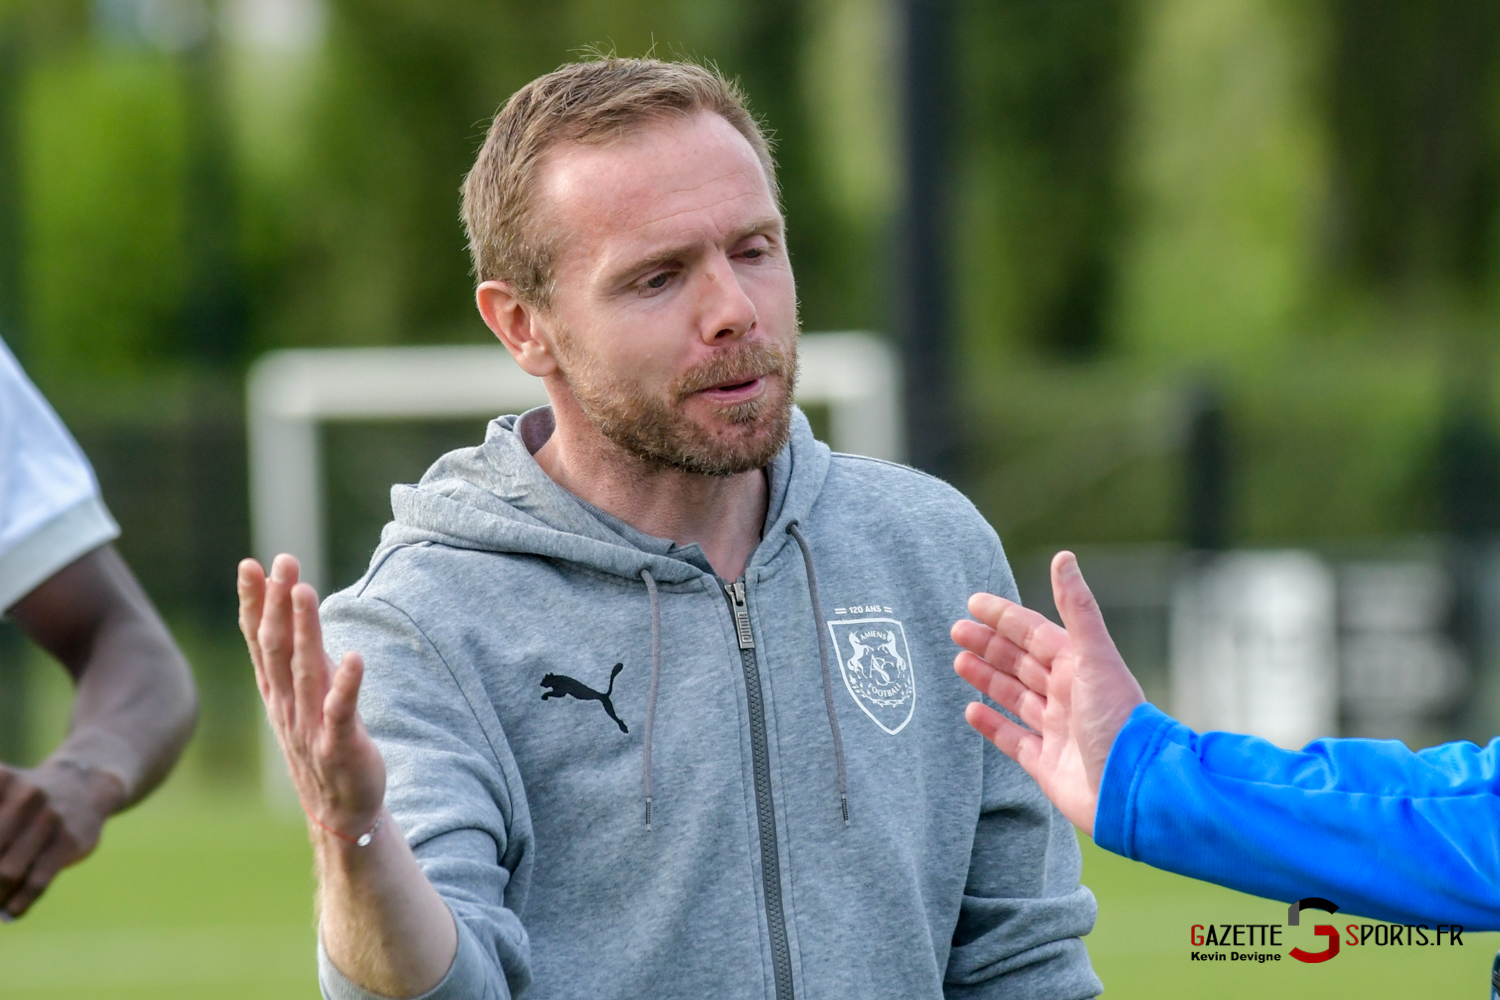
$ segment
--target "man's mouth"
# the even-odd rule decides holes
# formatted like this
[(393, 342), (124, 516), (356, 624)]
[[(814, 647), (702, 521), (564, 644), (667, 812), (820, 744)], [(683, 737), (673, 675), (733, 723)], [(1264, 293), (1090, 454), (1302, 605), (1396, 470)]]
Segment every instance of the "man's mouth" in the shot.
[(795, 377), (795, 351), (786, 352), (763, 343), (746, 343), (728, 349), (682, 375), (674, 394), (681, 404), (695, 396), (707, 400), (713, 409), (736, 412), (740, 406), (764, 400), (792, 383)]
[(719, 402), (732, 403), (754, 398), (762, 391), (766, 377), (762, 375), (747, 376), (741, 375), (701, 390), (700, 394)]

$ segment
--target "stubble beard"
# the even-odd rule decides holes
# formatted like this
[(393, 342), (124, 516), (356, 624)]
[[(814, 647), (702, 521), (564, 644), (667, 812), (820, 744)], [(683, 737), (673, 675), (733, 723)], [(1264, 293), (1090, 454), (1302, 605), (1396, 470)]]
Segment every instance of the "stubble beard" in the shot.
[[(724, 350), (675, 379), (661, 395), (653, 395), (638, 383), (624, 382), (601, 370), (595, 358), (582, 354), (569, 332), (558, 331), (556, 350), (560, 371), (585, 415), (607, 440), (653, 469), (672, 469), (699, 475), (725, 477), (766, 467), (788, 441), (798, 362), (795, 342), (785, 349), (760, 342), (744, 342)], [(713, 426), (704, 426), (687, 413), (684, 403), (700, 390), (735, 381), (747, 381), (757, 375), (766, 379), (766, 390), (759, 398), (719, 409)]]

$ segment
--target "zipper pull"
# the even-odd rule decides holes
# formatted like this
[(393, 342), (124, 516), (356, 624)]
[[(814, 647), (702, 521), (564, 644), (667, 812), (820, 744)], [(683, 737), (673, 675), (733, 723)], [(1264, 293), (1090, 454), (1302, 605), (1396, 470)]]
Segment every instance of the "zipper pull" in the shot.
[(737, 581), (724, 588), (731, 602), (739, 648), (743, 650), (755, 648), (746, 599), (743, 581)]

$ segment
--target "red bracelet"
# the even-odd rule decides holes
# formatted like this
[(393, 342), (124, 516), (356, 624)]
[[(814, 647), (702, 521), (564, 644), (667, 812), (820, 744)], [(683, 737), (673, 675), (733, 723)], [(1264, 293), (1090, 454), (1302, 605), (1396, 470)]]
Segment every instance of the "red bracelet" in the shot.
[(366, 832), (357, 837), (351, 837), (325, 824), (309, 811), (307, 814), (309, 819), (322, 829), (342, 840), (358, 847), (368, 846), (376, 833), (382, 826), (385, 819), (383, 809), (381, 814), (377, 818), (373, 826)]

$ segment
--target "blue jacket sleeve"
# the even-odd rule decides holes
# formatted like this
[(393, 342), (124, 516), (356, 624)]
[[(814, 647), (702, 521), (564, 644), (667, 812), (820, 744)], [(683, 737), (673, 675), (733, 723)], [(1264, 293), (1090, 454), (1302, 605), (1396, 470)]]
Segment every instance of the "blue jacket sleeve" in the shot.
[(1156, 867), (1284, 902), (1321, 895), (1350, 913), (1399, 923), (1456, 924), (1475, 931), (1500, 929), (1500, 736), (1483, 749), (1469, 743), (1451, 743), (1413, 753), (1396, 740), (1324, 739), (1290, 752), (1255, 737), (1224, 733), (1197, 734), (1146, 703), (1137, 708), (1112, 747), (1101, 784), (1094, 834), (1098, 846)]

